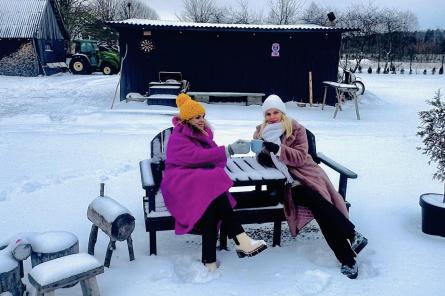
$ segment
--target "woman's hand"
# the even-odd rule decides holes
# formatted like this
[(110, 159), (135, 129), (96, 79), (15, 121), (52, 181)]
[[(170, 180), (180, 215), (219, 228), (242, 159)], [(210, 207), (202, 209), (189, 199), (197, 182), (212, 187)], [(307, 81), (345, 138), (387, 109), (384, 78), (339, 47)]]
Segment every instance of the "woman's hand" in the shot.
[(272, 142), (264, 141), (263, 143), (263, 147), (270, 152), (274, 153), (275, 154), (279, 151), (280, 145), (276, 144)]
[(241, 139), (229, 145), (228, 146), (228, 150), (231, 155), (236, 154), (245, 154), (249, 153), (250, 149), (250, 141), (242, 140)]

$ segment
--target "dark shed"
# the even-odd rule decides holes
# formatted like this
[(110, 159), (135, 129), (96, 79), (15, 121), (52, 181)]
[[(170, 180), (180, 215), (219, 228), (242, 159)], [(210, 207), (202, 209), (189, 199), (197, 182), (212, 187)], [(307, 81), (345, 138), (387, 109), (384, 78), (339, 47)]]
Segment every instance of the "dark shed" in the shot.
[(57, 0), (21, 0), (17, 1), (5, 0), (0, 0), (0, 74), (7, 75), (15, 75), (34, 76), (40, 74), (51, 74), (55, 71), (51, 63), (65, 62), (66, 46), (69, 39), (69, 35), (64, 27)]
[[(312, 72), (314, 101), (322, 101), (322, 80), (336, 81), (342, 32), (349, 31), (345, 28), (325, 27), (314, 25), (266, 25), (187, 23), (168, 21), (131, 19), (120, 21), (110, 22), (109, 25), (118, 31), (121, 54), (125, 58), (121, 75), (121, 90), (120, 97), (123, 101), (127, 93), (132, 92), (146, 93), (149, 82), (158, 80), (158, 71), (181, 71), (184, 79), (190, 81), (192, 91), (207, 92), (241, 92), (277, 94), (285, 101), (298, 101), (309, 102), (309, 72)], [(331, 93), (328, 97), (328, 103), (335, 103)]]

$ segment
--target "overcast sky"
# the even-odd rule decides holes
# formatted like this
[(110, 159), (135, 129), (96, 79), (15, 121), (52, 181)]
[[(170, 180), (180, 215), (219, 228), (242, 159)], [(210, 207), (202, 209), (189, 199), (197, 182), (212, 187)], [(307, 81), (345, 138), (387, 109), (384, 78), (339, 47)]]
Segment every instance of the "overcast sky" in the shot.
[[(419, 29), (433, 29), (438, 28), (445, 29), (445, 0), (375, 0), (371, 3), (379, 7), (398, 8), (405, 10), (409, 10), (413, 12), (417, 15), (419, 24)], [(176, 20), (175, 14), (179, 14), (183, 7), (183, 0), (142, 0), (157, 11), (161, 19)], [(353, 3), (360, 3), (356, 0), (315, 0), (314, 2), (322, 6), (341, 7), (345, 7)], [(267, 5), (270, 0), (249, 0), (250, 7), (254, 10), (262, 10), (267, 11)], [(216, 0), (215, 3), (222, 6), (226, 5), (231, 6), (236, 6), (238, 2), (237, 0)], [(308, 0), (305, 3), (309, 3), (312, 1)]]

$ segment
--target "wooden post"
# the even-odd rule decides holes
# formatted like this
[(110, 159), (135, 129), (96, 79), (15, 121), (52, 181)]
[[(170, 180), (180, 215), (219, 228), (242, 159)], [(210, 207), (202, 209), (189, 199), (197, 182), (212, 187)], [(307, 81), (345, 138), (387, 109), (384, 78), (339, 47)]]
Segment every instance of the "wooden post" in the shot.
[(100, 294), (97, 282), (96, 277), (91, 277), (93, 278), (86, 279), (81, 281), (80, 284), (81, 282), (82, 295), (85, 296), (99, 296)]
[(100, 196), (102, 196), (103, 198), (104, 194), (104, 186), (105, 184), (104, 183), (100, 183)]
[(135, 260), (133, 246), (133, 242), (131, 236), (127, 239), (127, 244), (130, 260), (131, 261)]
[(104, 266), (108, 268), (110, 267), (110, 263), (113, 251), (114, 250), (116, 249), (115, 243), (116, 241), (110, 238), (110, 242), (109, 242), (107, 250), (105, 259)]
[(309, 71), (309, 101), (311, 108), (313, 105), (313, 97), (312, 80), (312, 73), (313, 72)]
[(93, 255), (94, 255), (95, 244), (96, 244), (98, 233), (98, 226), (97, 226), (94, 224), (92, 224), (89, 240), (88, 247), (88, 254)]

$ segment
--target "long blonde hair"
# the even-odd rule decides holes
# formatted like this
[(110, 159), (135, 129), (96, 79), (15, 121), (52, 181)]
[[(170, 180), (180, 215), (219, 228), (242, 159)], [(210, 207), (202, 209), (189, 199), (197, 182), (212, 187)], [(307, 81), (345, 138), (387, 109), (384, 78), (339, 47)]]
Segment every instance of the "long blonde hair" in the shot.
[[(287, 117), (285, 113), (282, 113), (281, 123), (285, 132), (284, 131), (285, 137), (286, 139), (290, 137), (291, 136), (293, 131), (292, 126), (292, 120), (288, 117)], [(265, 117), (264, 120), (262, 124), (259, 132), (259, 136), (262, 137), (262, 134), (265, 127), (266, 127), (268, 123), (267, 122)]]

